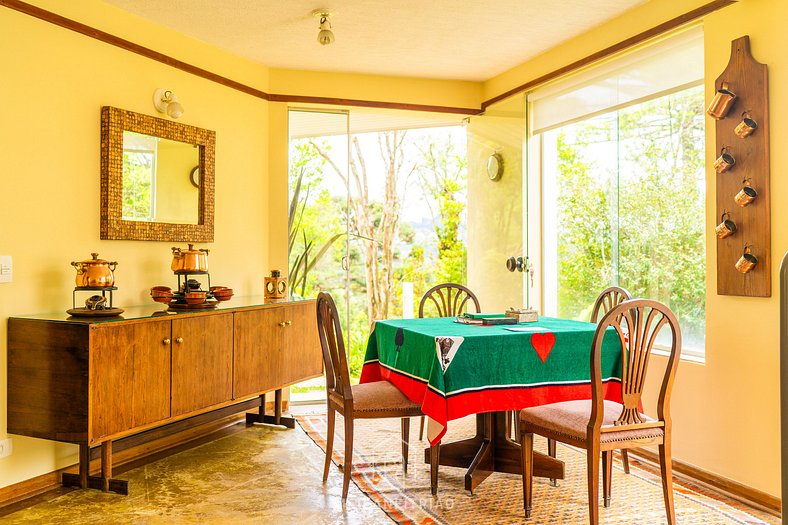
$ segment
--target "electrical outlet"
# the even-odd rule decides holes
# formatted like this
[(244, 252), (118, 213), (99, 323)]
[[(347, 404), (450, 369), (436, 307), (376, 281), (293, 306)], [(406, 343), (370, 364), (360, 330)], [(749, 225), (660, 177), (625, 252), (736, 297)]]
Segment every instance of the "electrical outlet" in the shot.
[(13, 277), (12, 256), (0, 256), (0, 283), (5, 282), (11, 282)]
[(0, 441), (0, 458), (6, 457), (12, 454), (12, 438), (8, 438)]

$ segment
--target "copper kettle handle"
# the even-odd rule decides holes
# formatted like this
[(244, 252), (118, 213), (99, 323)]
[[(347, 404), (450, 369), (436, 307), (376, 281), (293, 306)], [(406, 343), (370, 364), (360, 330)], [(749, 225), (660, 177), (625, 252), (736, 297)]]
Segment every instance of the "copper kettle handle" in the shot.
[(108, 264), (110, 271), (114, 272), (115, 269), (118, 264), (118, 262), (114, 261), (116, 262), (109, 262)]
[(84, 268), (81, 262), (73, 262), (73, 260), (70, 264), (76, 268), (77, 272), (77, 274), (81, 274), (84, 272)]
[(182, 256), (181, 248), (177, 247), (172, 247), (172, 252), (174, 257), (179, 258)]
[(207, 255), (209, 253), (209, 249), (199, 249), (199, 251), (203, 252)]

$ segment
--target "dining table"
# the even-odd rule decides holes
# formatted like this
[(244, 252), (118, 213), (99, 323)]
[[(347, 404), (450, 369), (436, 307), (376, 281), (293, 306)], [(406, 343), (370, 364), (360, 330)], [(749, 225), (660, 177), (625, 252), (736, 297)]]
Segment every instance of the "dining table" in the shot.
[[(509, 413), (523, 408), (576, 399), (590, 399), (590, 349), (596, 327), (594, 323), (540, 316), (537, 322), (497, 325), (467, 324), (464, 318), (444, 317), (440, 318), (397, 319), (377, 321), (369, 337), (360, 382), (389, 381), (414, 402), (419, 403), (428, 419), (427, 436), (431, 445), (439, 445), (439, 465), (466, 468), (465, 489), (471, 492), (493, 472), (521, 474), (521, 454), (519, 444), (510, 437)], [(602, 373), (606, 399), (621, 402), (620, 378), (622, 347), (617, 333), (610, 328), (603, 338)], [(446, 444), (441, 441), (450, 422), (476, 413), (476, 435)], [(533, 475), (555, 479), (564, 479), (564, 463), (557, 459), (535, 451)], [(425, 461), (429, 461), (430, 448), (425, 449)], [(504, 317), (497, 314), (490, 319)]]

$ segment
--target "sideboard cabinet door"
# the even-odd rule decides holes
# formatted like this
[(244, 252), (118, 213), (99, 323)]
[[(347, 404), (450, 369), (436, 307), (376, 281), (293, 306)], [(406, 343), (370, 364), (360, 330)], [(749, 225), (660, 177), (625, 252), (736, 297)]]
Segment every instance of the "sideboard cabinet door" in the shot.
[(95, 442), (103, 437), (168, 418), (170, 413), (170, 321), (130, 324), (97, 324), (91, 331), (89, 379), (90, 384), (91, 442)]
[(228, 401), (232, 399), (233, 331), (233, 313), (226, 314), (185, 316), (181, 319), (172, 319), (172, 395), (171, 416), (177, 416)]
[(281, 350), (284, 340), (286, 308), (275, 306), (252, 311), (240, 312), (235, 313), (234, 380), (233, 388), (234, 398), (238, 399), (276, 389), (281, 387)]
[(286, 311), (286, 321), (285, 339), (283, 347), (281, 384), (286, 385), (297, 383), (309, 378), (320, 376), (323, 372), (322, 352), (318, 338), (315, 301), (300, 303), (294, 303), (287, 306)]

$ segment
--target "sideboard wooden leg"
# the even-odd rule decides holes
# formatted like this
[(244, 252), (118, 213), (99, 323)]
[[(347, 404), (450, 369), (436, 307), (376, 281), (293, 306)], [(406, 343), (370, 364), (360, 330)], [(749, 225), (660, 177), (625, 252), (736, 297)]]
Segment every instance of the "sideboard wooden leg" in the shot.
[(257, 414), (249, 413), (246, 414), (246, 424), (261, 423), (283, 426), (290, 428), (295, 428), (295, 419), (291, 417), (282, 416), (282, 390), (278, 389), (274, 391), (274, 415), (265, 415), (265, 395), (260, 395), (260, 406)]
[(79, 444), (79, 487), (83, 489), (88, 488), (89, 473), (90, 467), (90, 447), (86, 444)]
[(112, 479), (112, 441), (107, 441), (101, 444), (101, 476), (90, 476), (90, 459), (91, 451), (89, 445), (85, 444), (80, 444), (79, 461), (79, 474), (65, 473), (62, 474), (62, 482), (63, 486), (72, 487), (78, 487), (84, 489), (97, 489), (106, 492), (114, 492), (123, 495), (128, 495), (128, 480)]
[(282, 412), (281, 408), (282, 398), (282, 389), (277, 389), (274, 393), (275, 400), (274, 403), (274, 425), (281, 425)]
[(109, 440), (102, 443), (101, 454), (101, 468), (102, 490), (104, 492), (108, 492), (109, 490), (110, 479), (112, 478), (112, 441)]

